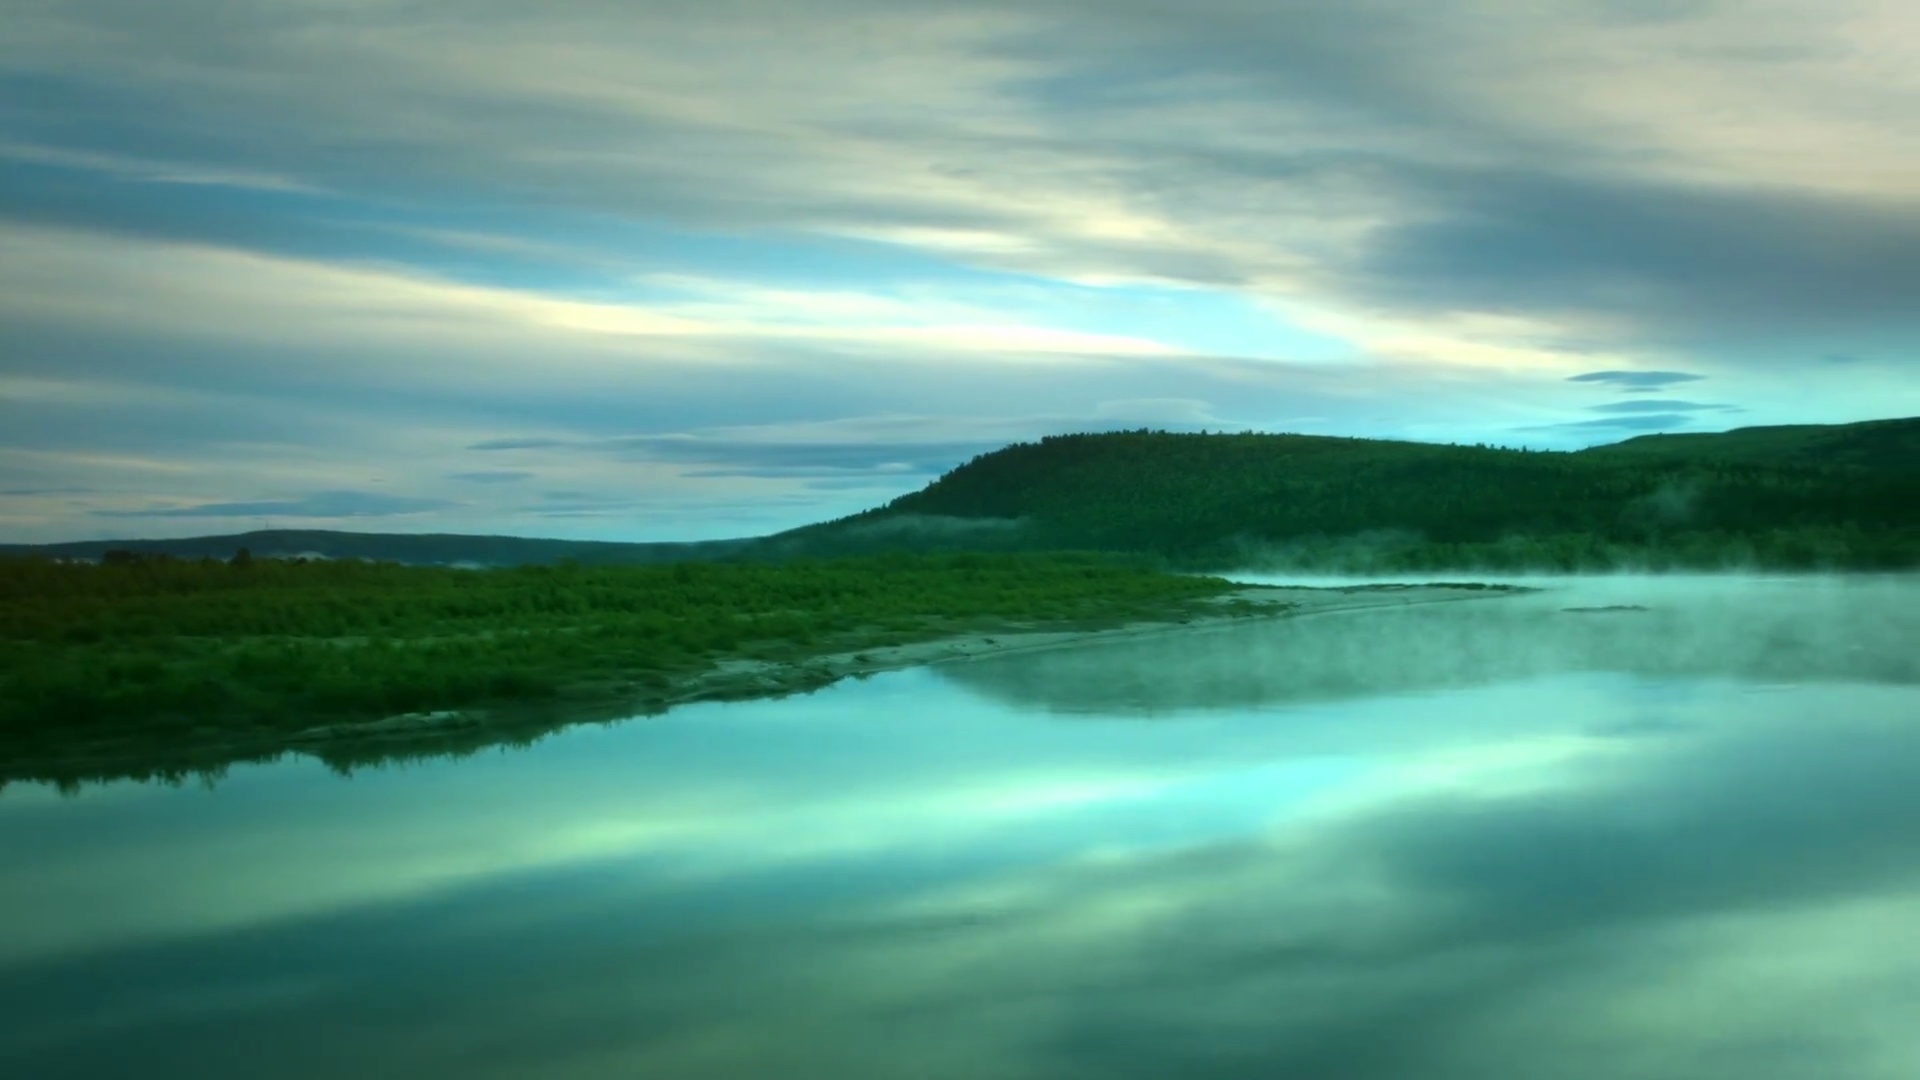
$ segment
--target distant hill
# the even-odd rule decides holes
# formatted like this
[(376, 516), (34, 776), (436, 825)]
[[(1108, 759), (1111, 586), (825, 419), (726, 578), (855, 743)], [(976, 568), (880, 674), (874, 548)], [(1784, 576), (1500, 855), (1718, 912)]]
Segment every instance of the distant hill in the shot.
[(1780, 466), (1848, 467), (1899, 472), (1920, 468), (1920, 418), (1871, 421), (1844, 425), (1804, 425), (1748, 427), (1727, 432), (1647, 435), (1578, 452), (1583, 457), (1635, 461), (1698, 462), (1721, 461)]
[(363, 559), (425, 565), (473, 565), (490, 566), (547, 564), (570, 558), (584, 565), (652, 564), (722, 558), (745, 547), (749, 540), (729, 540), (683, 543), (627, 543), (448, 534), (386, 534), (317, 530), (266, 530), (236, 534), (179, 539), (86, 541), (45, 545), (0, 545), (0, 555), (38, 555), (43, 557), (97, 559), (112, 549), (190, 559), (230, 557), (243, 547), (255, 558), (313, 556), (334, 559)]
[(1286, 434), (1179, 434), (1147, 430), (1051, 437), (983, 454), (915, 492), (863, 513), (762, 538), (686, 543), (623, 543), (451, 535), (411, 535), (285, 530), (174, 540), (0, 546), (0, 553), (96, 559), (110, 549), (225, 559), (244, 546), (256, 557), (312, 555), (430, 564), (520, 565), (571, 560), (596, 565), (828, 556), (892, 550), (1100, 550), (1135, 553), (1194, 569), (1269, 567), (1333, 571), (1741, 566), (1875, 569), (1920, 568), (1920, 417), (1849, 424), (1756, 427), (1715, 434), (1652, 435), (1572, 453)]
[(1079, 548), (1139, 552), (1194, 566), (1272, 565), (1335, 570), (1457, 568), (1589, 568), (1636, 565), (1890, 568), (1920, 566), (1920, 418), (1844, 425), (1747, 428), (1721, 434), (1651, 436), (1571, 453), (1297, 435), (1197, 435), (1147, 431), (1051, 437), (981, 455), (920, 490), (862, 514), (769, 537), (749, 550), (790, 555), (881, 549)]

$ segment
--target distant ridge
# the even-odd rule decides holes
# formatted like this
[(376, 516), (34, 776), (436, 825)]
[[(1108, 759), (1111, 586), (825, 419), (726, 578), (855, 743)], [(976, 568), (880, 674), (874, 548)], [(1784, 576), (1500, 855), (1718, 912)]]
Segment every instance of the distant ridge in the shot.
[(1920, 418), (1867, 421), (1843, 425), (1788, 425), (1747, 427), (1720, 433), (1689, 433), (1645, 435), (1576, 452), (1587, 457), (1677, 461), (1723, 461), (1786, 466), (1832, 467), (1898, 471), (1920, 469)]
[(686, 543), (626, 543), (444, 534), (381, 534), (318, 530), (272, 530), (188, 539), (0, 546), (0, 554), (96, 559), (109, 549), (224, 559), (243, 546), (255, 557), (321, 556), (444, 565), (614, 564), (836, 556), (881, 551), (1101, 550), (1146, 555), (1176, 565), (1210, 569), (1260, 567), (1349, 572), (1445, 569), (1599, 569), (1625, 567), (1920, 569), (1920, 417), (1845, 424), (1750, 427), (1721, 433), (1650, 435), (1569, 453), (1292, 434), (1185, 434), (1151, 430), (1054, 436), (982, 454), (914, 492), (866, 512), (765, 537)]
[(390, 534), (319, 530), (262, 530), (236, 534), (175, 539), (86, 541), (38, 545), (0, 545), (0, 554), (98, 560), (108, 550), (123, 550), (188, 559), (227, 558), (243, 547), (255, 558), (315, 556), (332, 559), (365, 559), (424, 565), (502, 566), (556, 563), (568, 558), (585, 565), (653, 564), (721, 558), (744, 548), (750, 540), (726, 540), (680, 543), (630, 543), (451, 534)]
[(1920, 566), (1920, 417), (1839, 425), (1756, 427), (1716, 434), (1654, 435), (1570, 453), (1288, 434), (1185, 434), (1146, 430), (1050, 437), (981, 455), (916, 491), (862, 514), (769, 537), (753, 549), (790, 555), (885, 549), (1090, 549), (1141, 553), (1200, 568), (1270, 566), (1349, 571), (1456, 568), (1587, 569), (1625, 566), (1899, 568)]

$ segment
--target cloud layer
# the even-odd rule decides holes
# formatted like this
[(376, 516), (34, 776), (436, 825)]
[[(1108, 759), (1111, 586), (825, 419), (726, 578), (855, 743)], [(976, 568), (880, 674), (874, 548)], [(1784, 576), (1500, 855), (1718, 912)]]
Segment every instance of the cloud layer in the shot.
[[(1731, 420), (1705, 407), (1590, 413), (1600, 393), (1702, 385), (1746, 422), (1835, 421), (1917, 412), (1920, 270), (1920, 69), (1912, 6), (1885, 0), (1648, 5), (1607, 0), (1471, 0), (1421, 5), (1162, 3), (723, 2), (701, 6), (303, 0), (243, 14), (217, 1), (25, 0), (11, 5), (0, 70), (0, 484), (42, 495), (0, 495), (0, 531), (22, 539), (98, 533), (104, 520), (167, 532), (185, 522), (140, 508), (310, 500), (330, 491), (377, 490), (424, 504), (413, 525), (544, 530), (521, 494), (542, 482), (620, 505), (581, 533), (649, 538), (778, 528), (875, 502), (1010, 431), (1098, 426), (1114, 402), (1176, 403), (1129, 418), (1173, 426), (1199, 417), (1263, 429), (1574, 446), (1650, 425), (1703, 430)], [(942, 431), (940, 438), (880, 433), (842, 449), (771, 450), (793, 424), (881, 426), (892, 417)], [(524, 483), (474, 481), (487, 471), (530, 473)]]

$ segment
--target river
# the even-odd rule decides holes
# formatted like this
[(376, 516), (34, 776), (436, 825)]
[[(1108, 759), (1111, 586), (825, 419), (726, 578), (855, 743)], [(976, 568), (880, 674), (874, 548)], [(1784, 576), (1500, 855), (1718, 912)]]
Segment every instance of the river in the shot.
[(237, 769), (213, 787), (120, 783), (77, 794), (19, 785), (0, 795), (0, 1075), (25, 1078), (472, 1078), (1421, 1077), (1430, 1080), (1895, 1080), (1920, 1070), (1920, 578), (1624, 577), (1542, 581), (1533, 595), (1232, 625), (886, 673), (783, 700), (687, 706), (660, 717), (569, 729), (534, 746), (338, 775), (305, 757)]

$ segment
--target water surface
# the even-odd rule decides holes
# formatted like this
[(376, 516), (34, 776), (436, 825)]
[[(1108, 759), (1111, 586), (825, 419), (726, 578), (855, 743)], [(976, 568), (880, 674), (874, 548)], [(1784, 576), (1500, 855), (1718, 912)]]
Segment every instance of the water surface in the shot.
[(71, 797), (15, 786), (0, 797), (0, 1075), (30, 1077), (1271, 1077), (1911, 1079), (1920, 1063), (1920, 580), (1626, 578), (1559, 583), (1535, 596), (1259, 623), (892, 673), (781, 701), (693, 706), (656, 719), (571, 730), (531, 748), (338, 776), (305, 758), (238, 770), (211, 790), (122, 783)]

